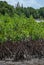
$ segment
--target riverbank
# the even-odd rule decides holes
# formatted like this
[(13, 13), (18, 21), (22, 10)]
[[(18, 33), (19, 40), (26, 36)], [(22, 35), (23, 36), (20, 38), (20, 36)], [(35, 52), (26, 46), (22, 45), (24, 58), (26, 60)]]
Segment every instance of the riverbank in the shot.
[(0, 65), (44, 65), (44, 58), (40, 59), (36, 58), (35, 60), (35, 58), (28, 61), (26, 60), (24, 61), (15, 62), (9, 61), (0, 61)]
[(2, 44), (0, 44), (0, 60), (2, 60), (6, 58), (13, 58), (15, 60), (13, 61), (25, 60), (29, 60), (33, 58), (43, 58), (44, 56), (44, 39), (41, 39), (37, 40), (26, 40), (15, 42), (8, 41)]

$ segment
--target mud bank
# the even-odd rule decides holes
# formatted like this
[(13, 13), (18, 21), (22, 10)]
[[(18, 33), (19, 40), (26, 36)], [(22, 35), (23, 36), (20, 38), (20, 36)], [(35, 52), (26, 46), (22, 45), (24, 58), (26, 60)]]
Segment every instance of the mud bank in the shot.
[(3, 59), (5, 60), (7, 58), (13, 58), (14, 61), (25, 60), (29, 60), (33, 58), (44, 58), (44, 40), (43, 39), (35, 40), (36, 41), (32, 40), (28, 39), (29, 40), (25, 40), (21, 41), (23, 40), (17, 42), (13, 42), (9, 41), (5, 42), (2, 44), (0, 42), (0, 60), (4, 60)]
[(35, 58), (37, 59), (32, 59), (28, 61), (25, 60), (25, 61), (14, 62), (10, 61), (0, 61), (0, 65), (44, 65), (44, 58), (40, 59)]

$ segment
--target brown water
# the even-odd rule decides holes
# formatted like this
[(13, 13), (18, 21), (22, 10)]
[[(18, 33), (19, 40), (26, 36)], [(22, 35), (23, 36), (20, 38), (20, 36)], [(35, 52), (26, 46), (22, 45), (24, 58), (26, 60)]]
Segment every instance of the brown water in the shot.
[(28, 61), (27, 60), (23, 61), (16, 62), (8, 61), (0, 61), (0, 65), (44, 65), (44, 58), (40, 59), (32, 59)]

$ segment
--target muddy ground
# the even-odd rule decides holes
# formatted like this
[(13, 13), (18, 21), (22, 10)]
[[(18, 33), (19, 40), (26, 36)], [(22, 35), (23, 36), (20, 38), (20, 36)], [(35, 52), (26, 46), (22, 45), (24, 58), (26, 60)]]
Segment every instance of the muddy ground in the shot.
[(23, 61), (11, 62), (13, 61), (0, 61), (0, 65), (44, 65), (44, 58), (40, 59), (35, 58), (37, 59), (32, 59), (28, 61), (27, 60)]
[(2, 44), (0, 42), (0, 60), (6, 60), (4, 59), (8, 58), (12, 59), (13, 57), (13, 61), (26, 60), (30, 60), (34, 58), (38, 58), (39, 59), (44, 58), (44, 39), (34, 40), (28, 39), (26, 40), (22, 40), (17, 42), (7, 41)]

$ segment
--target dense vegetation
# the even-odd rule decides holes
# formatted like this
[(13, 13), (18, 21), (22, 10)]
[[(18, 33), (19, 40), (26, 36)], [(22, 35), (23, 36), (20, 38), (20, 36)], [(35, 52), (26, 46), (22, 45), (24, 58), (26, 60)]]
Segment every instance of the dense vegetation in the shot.
[(10, 5), (5, 1), (0, 1), (0, 14), (5, 15), (13, 16), (15, 13), (20, 16), (20, 15), (24, 15), (28, 18), (29, 18), (31, 14), (34, 18), (38, 19), (36, 18), (44, 18), (44, 7), (43, 7), (39, 9), (35, 9), (31, 7), (26, 7), (28, 8), (22, 6), (24, 5), (21, 5), (20, 7), (19, 1), (17, 4), (15, 8), (13, 8), (15, 7)]
[(13, 6), (12, 6), (8, 4), (6, 3), (8, 2), (3, 1), (5, 2), (0, 1), (0, 43), (2, 43), (8, 40), (12, 41), (12, 42), (24, 39), (31, 38), (32, 40), (43, 39), (44, 39), (44, 22), (39, 22), (41, 23), (36, 22), (34, 18), (44, 18), (44, 7), (39, 9), (35, 9), (31, 7), (23, 8), (23, 6), (20, 7), (19, 2), (16, 7), (15, 9)]

